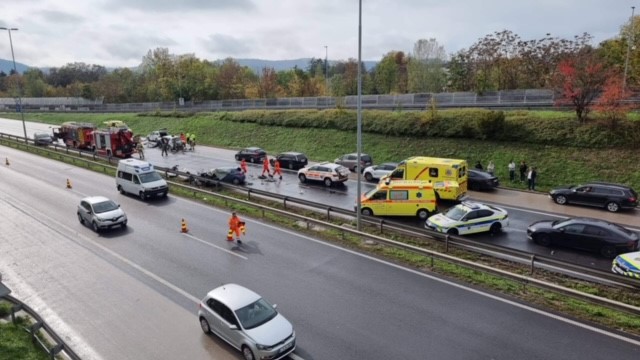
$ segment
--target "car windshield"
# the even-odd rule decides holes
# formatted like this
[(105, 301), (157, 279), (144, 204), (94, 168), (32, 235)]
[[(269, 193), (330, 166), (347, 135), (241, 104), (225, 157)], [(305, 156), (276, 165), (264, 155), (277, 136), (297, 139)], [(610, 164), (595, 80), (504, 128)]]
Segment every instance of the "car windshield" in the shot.
[(277, 311), (267, 302), (261, 298), (255, 302), (236, 311), (237, 316), (244, 329), (252, 329), (258, 327), (274, 318), (277, 315)]
[(97, 214), (112, 211), (117, 209), (119, 207), (116, 203), (111, 200), (107, 200), (107, 201), (100, 202), (92, 205), (93, 209), (93, 212)]
[(153, 171), (151, 172), (139, 174), (140, 181), (143, 183), (147, 183), (157, 181), (162, 179), (160, 175), (157, 172)]
[(460, 221), (467, 213), (467, 211), (460, 207), (456, 206), (454, 206), (445, 212), (443, 215), (451, 219), (456, 221)]
[(552, 222), (552, 226), (555, 227), (562, 227), (567, 225), (569, 224), (574, 220), (569, 218), (570, 219), (566, 219), (556, 220)]

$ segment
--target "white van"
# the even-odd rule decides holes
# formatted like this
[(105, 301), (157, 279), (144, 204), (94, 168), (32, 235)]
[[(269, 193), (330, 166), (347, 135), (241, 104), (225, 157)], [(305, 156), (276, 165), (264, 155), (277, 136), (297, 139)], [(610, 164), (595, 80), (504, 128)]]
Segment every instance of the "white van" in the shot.
[(156, 196), (166, 197), (169, 190), (167, 183), (154, 169), (153, 165), (145, 161), (134, 159), (124, 159), (119, 161), (117, 169), (116, 180), (117, 189), (123, 194), (128, 193), (139, 196), (143, 200), (149, 197)]

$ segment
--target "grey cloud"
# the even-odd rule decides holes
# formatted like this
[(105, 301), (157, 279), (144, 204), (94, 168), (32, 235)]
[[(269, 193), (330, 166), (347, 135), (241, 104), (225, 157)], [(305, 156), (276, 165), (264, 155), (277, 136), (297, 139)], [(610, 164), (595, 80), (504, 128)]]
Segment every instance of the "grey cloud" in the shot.
[(184, 11), (194, 11), (224, 9), (237, 9), (242, 10), (253, 9), (255, 6), (251, 0), (111, 0), (104, 3), (104, 7), (110, 11), (119, 8), (132, 8), (146, 11), (161, 12)]
[(57, 23), (55, 24), (64, 23), (66, 27), (68, 25), (72, 25), (83, 22), (85, 19), (82, 17), (74, 14), (52, 10), (42, 10), (34, 12), (34, 16), (38, 16), (46, 22)]
[(117, 38), (103, 44), (103, 48), (106, 56), (109, 56), (110, 63), (114, 58), (124, 61), (136, 59), (140, 60), (146, 55), (149, 50), (174, 46), (177, 44), (175, 40), (168, 38), (148, 37), (140, 36), (142, 37), (129, 36), (125, 39)]
[(243, 39), (221, 34), (214, 34), (204, 41), (204, 46), (210, 53), (219, 54), (224, 57), (231, 56), (247, 56), (252, 49), (253, 40)]

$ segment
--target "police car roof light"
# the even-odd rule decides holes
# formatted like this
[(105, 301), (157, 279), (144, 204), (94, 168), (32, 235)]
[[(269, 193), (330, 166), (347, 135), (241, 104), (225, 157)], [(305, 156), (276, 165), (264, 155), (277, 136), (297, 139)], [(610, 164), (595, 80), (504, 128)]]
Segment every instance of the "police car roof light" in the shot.
[(472, 202), (467, 201), (463, 201), (461, 204), (471, 209), (478, 209), (480, 208), (479, 204)]

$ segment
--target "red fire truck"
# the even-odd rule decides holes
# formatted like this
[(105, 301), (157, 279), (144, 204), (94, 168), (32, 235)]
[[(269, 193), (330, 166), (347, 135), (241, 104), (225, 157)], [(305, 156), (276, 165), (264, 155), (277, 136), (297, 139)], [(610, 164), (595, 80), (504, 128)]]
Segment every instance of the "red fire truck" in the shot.
[(105, 123), (108, 127), (105, 129), (94, 130), (92, 134), (96, 154), (112, 157), (111, 156), (122, 158), (130, 158), (135, 149), (135, 143), (133, 138), (133, 134), (129, 128), (122, 122), (109, 121)]
[(91, 123), (69, 122), (61, 123), (61, 126), (53, 129), (53, 136), (54, 140), (62, 139), (66, 146), (81, 149), (93, 149), (93, 132), (97, 129), (95, 125)]

